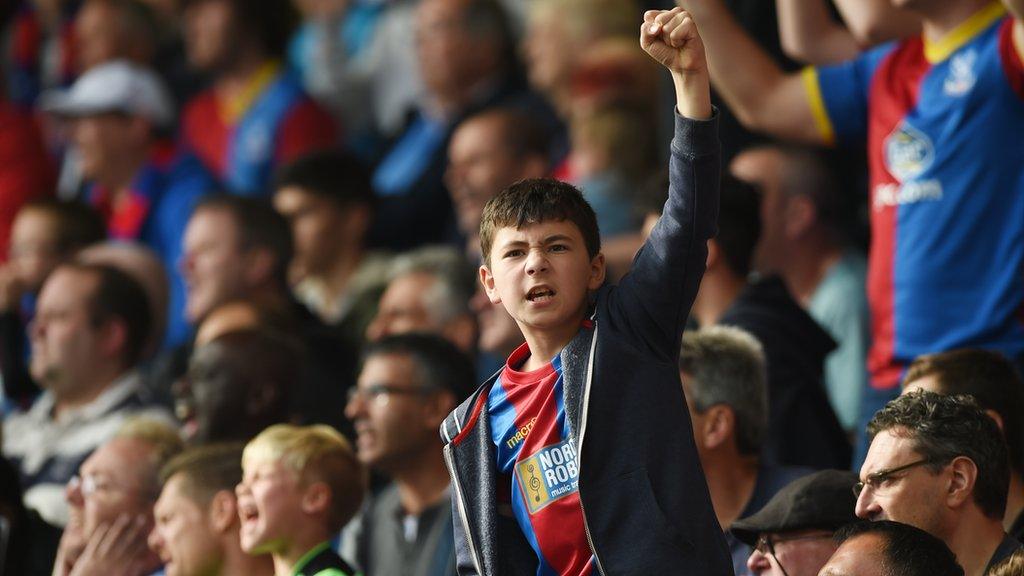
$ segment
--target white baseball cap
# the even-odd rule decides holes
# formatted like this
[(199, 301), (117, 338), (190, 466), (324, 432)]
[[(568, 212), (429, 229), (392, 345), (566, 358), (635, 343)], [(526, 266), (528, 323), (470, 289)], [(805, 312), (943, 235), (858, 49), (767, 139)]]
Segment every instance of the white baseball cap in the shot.
[(174, 109), (171, 97), (158, 76), (151, 70), (123, 60), (117, 60), (91, 68), (77, 79), (70, 89), (48, 91), (41, 96), (40, 105), (44, 111), (67, 117), (78, 117), (111, 112), (117, 112), (146, 118), (158, 127), (169, 127), (174, 119)]

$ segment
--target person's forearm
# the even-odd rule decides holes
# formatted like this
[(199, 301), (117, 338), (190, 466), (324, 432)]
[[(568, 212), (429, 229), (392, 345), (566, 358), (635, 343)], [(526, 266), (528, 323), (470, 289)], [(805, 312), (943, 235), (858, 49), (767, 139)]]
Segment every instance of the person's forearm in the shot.
[(739, 25), (720, 0), (679, 0), (678, 4), (691, 12), (699, 24), (705, 44), (711, 79), (716, 89), (736, 116), (747, 126), (760, 127), (764, 119), (762, 112), (765, 94), (783, 78), (783, 72), (761, 47), (754, 42)]
[(825, 64), (841, 62), (853, 58), (860, 52), (860, 48), (852, 32), (834, 20), (829, 13), (824, 0), (776, 0), (780, 41), (784, 52), (792, 58), (810, 64)]
[(687, 118), (700, 120), (709, 119), (712, 115), (712, 107), (710, 97), (710, 81), (706, 73), (692, 74), (685, 75), (673, 73), (672, 77), (676, 93), (676, 105), (679, 114)]

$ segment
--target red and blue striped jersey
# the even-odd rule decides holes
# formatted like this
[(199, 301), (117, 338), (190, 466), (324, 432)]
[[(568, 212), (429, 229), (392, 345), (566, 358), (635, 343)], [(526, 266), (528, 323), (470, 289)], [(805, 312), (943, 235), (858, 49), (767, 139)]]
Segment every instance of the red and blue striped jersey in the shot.
[(330, 116), (304, 93), (297, 79), (289, 71), (281, 70), (277, 62), (270, 62), (254, 75), (244, 93), (234, 100), (223, 99), (213, 87), (195, 97), (186, 105), (183, 115), (181, 138), (185, 149), (199, 158), (207, 169), (232, 193), (250, 196), (266, 196), (271, 194), (272, 175), (279, 167), (308, 152), (335, 147), (337, 143), (335, 124)]
[(499, 505), (511, 505), (512, 512), (526, 539), (539, 558), (537, 576), (587, 576), (593, 573), (593, 555), (588, 543), (578, 491), (579, 469), (578, 446), (568, 427), (563, 404), (563, 381), (560, 357), (556, 358), (545, 367), (531, 372), (520, 372), (515, 370), (531, 355), (527, 344), (522, 344), (510, 357), (500, 376), (489, 392), (488, 407), (500, 481), (497, 488)]
[(906, 365), (919, 355), (970, 346), (999, 350), (1013, 357), (1024, 352), (1024, 67), (1012, 41), (1013, 21), (996, 1), (968, 19), (937, 44), (918, 38), (876, 48), (848, 63), (804, 70), (804, 81), (817, 122), (827, 141), (867, 142), (870, 172), (870, 204), (872, 239), (868, 278), (873, 340), (868, 362), (874, 388), (897, 386)]

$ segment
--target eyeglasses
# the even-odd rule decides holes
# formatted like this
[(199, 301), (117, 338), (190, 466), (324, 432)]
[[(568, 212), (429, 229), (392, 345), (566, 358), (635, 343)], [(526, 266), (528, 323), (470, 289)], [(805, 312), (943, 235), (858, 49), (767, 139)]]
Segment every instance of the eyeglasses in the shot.
[(885, 482), (891, 479), (894, 474), (919, 466), (932, 464), (936, 461), (930, 458), (925, 458), (904, 465), (889, 469), (882, 470), (868, 475), (864, 481), (857, 482), (852, 488), (855, 497), (859, 498), (864, 489), (868, 487), (877, 492), (883, 487)]
[(391, 395), (416, 395), (425, 396), (434, 392), (434, 388), (417, 387), (419, 388), (408, 388), (385, 384), (377, 384), (363, 387), (356, 387), (350, 388), (347, 394), (347, 399), (349, 403), (360, 401), (371, 402), (381, 406), (386, 405)]
[(127, 489), (127, 487), (119, 484), (103, 477), (88, 474), (84, 475), (76, 475), (71, 478), (68, 483), (69, 490), (79, 490), (83, 498), (88, 498), (95, 494), (101, 493), (106, 494), (114, 491)]
[(833, 536), (832, 532), (823, 531), (810, 534), (796, 536), (782, 537), (777, 536), (773, 538), (772, 536), (766, 533), (760, 534), (754, 548), (757, 551), (774, 559), (779, 568), (784, 575), (789, 576), (776, 554), (775, 550), (775, 546), (781, 543), (805, 540), (825, 539)]

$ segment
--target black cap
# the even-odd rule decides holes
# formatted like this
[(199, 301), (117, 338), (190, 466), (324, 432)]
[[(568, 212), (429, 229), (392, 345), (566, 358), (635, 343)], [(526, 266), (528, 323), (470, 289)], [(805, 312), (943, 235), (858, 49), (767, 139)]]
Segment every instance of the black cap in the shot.
[(735, 521), (729, 529), (737, 539), (753, 547), (761, 533), (782, 533), (810, 529), (835, 530), (858, 519), (855, 514), (856, 498), (853, 493), (852, 488), (859, 478), (853, 471), (823, 470), (795, 480), (778, 492), (761, 510), (746, 518)]

